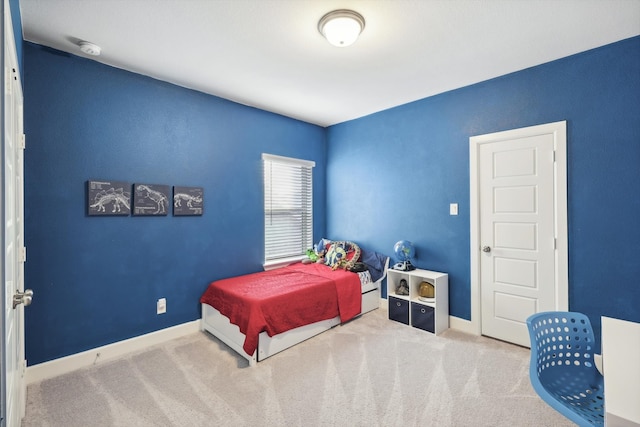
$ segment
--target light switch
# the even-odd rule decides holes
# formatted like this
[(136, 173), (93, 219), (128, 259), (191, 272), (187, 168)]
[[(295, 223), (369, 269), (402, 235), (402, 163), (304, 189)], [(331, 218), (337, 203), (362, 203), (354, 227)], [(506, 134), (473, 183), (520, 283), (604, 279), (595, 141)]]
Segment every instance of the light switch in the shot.
[(458, 204), (456, 203), (451, 203), (450, 206), (450, 215), (458, 215)]
[(157, 300), (157, 314), (162, 314), (166, 313), (167, 306), (166, 302), (166, 298), (161, 298)]

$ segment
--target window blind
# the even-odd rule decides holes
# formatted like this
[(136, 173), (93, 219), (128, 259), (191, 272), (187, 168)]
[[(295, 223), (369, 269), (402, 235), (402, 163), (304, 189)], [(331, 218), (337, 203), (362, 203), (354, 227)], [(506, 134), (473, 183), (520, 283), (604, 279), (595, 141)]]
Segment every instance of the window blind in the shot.
[(263, 154), (264, 184), (265, 240), (265, 261), (271, 261), (303, 255), (313, 244), (312, 168), (316, 166), (314, 162), (284, 157)]

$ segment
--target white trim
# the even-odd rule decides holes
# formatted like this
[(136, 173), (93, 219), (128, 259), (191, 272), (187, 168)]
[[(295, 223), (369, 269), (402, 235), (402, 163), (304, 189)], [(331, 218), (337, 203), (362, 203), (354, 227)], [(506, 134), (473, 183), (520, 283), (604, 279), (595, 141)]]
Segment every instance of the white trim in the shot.
[(568, 165), (567, 152), (567, 138), (566, 121), (552, 123), (556, 128), (554, 135), (555, 153), (554, 159), (555, 183), (555, 217), (556, 228), (555, 232), (556, 238), (556, 277), (557, 289), (556, 302), (558, 311), (569, 311), (568, 254), (568, 190), (567, 169)]
[(468, 320), (453, 316), (449, 316), (449, 328), (455, 330), (470, 334), (476, 335), (472, 322)]
[(308, 258), (306, 255), (299, 255), (293, 257), (276, 259), (267, 261), (263, 264), (263, 269), (266, 271), (275, 269), (287, 266), (301, 261)]
[(132, 338), (46, 362), (27, 367), (26, 374), (26, 381), (28, 385), (100, 363), (104, 361), (118, 357), (181, 337), (195, 333), (200, 330), (200, 319), (178, 325)]
[(532, 134), (553, 134), (555, 155), (554, 174), (555, 232), (556, 242), (555, 259), (556, 269), (555, 274), (556, 286), (556, 309), (560, 311), (568, 311), (568, 235), (567, 214), (567, 162), (566, 147), (567, 143), (566, 120), (551, 123), (477, 136), (470, 137), (470, 247), (471, 317), (470, 323), (472, 334), (481, 335), (482, 330), (481, 321), (480, 271), (479, 264), (480, 246), (479, 239), (480, 229), (479, 206), (479, 177), (479, 148), (481, 144), (521, 137), (524, 133), (528, 136)]
[(312, 168), (315, 167), (315, 162), (307, 160), (295, 158), (281, 156), (264, 153), (262, 153), (262, 160), (293, 164)]

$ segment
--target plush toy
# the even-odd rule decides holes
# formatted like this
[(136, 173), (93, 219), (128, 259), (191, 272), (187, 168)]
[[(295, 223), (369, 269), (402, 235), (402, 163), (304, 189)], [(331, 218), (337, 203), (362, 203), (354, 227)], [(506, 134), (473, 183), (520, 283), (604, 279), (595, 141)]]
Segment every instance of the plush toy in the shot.
[(306, 254), (311, 262), (317, 262), (318, 260), (318, 256), (314, 250), (315, 249), (307, 249)]
[(323, 238), (315, 245), (313, 250), (307, 250), (307, 255), (312, 262), (315, 254), (317, 263), (322, 263), (329, 266), (334, 270), (339, 268), (347, 270), (351, 270), (359, 260), (361, 255), (361, 251), (358, 245), (352, 242), (346, 241), (333, 241)]
[(326, 255), (326, 260), (325, 264), (329, 266), (334, 270), (339, 268), (343, 268), (347, 262), (347, 254), (344, 247), (341, 243), (333, 243), (330, 247)]
[(317, 257), (315, 262), (323, 264), (325, 264), (325, 255), (327, 254), (328, 248), (330, 245), (331, 241), (328, 240), (323, 238), (318, 243), (314, 245), (314, 252), (316, 256)]

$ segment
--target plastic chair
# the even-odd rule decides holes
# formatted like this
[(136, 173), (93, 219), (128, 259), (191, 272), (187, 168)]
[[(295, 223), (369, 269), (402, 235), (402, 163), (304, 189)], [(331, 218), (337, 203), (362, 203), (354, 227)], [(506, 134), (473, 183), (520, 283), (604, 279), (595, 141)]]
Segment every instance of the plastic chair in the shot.
[(572, 312), (542, 312), (530, 316), (527, 321), (531, 344), (530, 377), (533, 388), (544, 401), (567, 418), (580, 426), (604, 426), (604, 390), (603, 377), (595, 366), (593, 355), (594, 336), (590, 321), (584, 314)]

